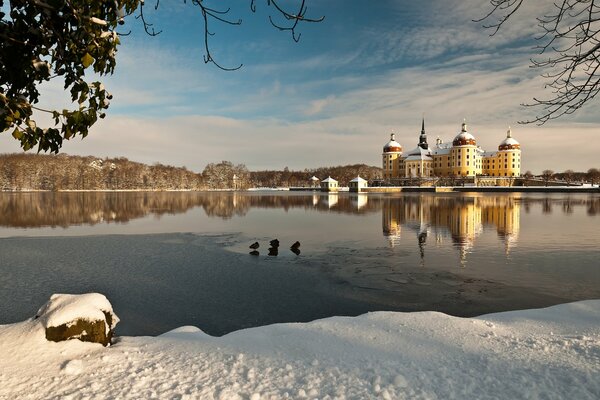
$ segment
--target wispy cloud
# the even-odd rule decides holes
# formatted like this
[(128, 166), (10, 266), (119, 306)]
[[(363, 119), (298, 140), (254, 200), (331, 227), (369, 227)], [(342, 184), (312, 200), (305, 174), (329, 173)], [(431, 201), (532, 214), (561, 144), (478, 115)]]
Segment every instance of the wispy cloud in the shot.
[[(236, 73), (227, 73), (202, 65), (200, 44), (194, 43), (193, 54), (187, 37), (179, 41), (125, 40), (119, 55), (117, 73), (106, 81), (106, 86), (115, 96), (107, 117), (96, 126), (87, 139), (66, 142), (64, 152), (105, 156), (125, 156), (134, 160), (184, 165), (200, 172), (207, 163), (225, 159), (246, 163), (251, 169), (291, 167), (298, 168), (361, 162), (379, 166), (381, 148), (393, 129), (406, 150), (417, 144), (421, 114), (425, 113), (429, 138), (451, 140), (458, 131), (463, 118), (467, 118), (470, 128), (485, 149), (494, 149), (503, 138), (508, 125), (512, 125), (515, 137), (523, 144), (523, 170), (562, 169), (586, 169), (595, 165), (600, 146), (594, 140), (600, 118), (592, 107), (582, 110), (576, 118), (552, 123), (542, 127), (517, 125), (517, 121), (529, 118), (536, 111), (519, 106), (545, 93), (538, 72), (528, 67), (536, 27), (533, 16), (549, 4), (541, 0), (529, 0), (519, 16), (493, 38), (471, 19), (485, 15), (487, 2), (478, 0), (438, 0), (427, 2), (383, 1), (363, 6), (332, 0), (318, 4), (319, 11), (333, 7), (324, 24), (318, 26), (320, 37), (310, 37), (310, 29), (299, 46), (281, 47), (268, 40), (254, 40), (246, 47), (236, 40), (225, 52), (231, 59), (248, 60), (247, 66)], [(65, 96), (60, 86), (50, 85), (45, 93), (50, 105), (59, 104)], [(19, 146), (6, 134), (0, 136), (2, 151), (17, 151)], [(550, 154), (558, 154), (548, 166)]]

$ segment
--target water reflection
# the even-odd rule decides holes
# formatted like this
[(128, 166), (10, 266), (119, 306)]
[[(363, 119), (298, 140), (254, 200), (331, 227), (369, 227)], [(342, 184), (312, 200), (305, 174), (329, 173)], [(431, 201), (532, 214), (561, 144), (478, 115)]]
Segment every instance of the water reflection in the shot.
[(443, 241), (450, 238), (457, 247), (468, 250), (486, 226), (495, 227), (499, 236), (506, 244), (507, 252), (516, 241), (519, 231), (520, 210), (529, 213), (538, 207), (544, 215), (561, 212), (565, 215), (571, 215), (579, 208), (584, 208), (588, 216), (596, 216), (600, 211), (600, 197), (592, 195), (578, 195), (561, 197), (511, 194), (493, 195), (459, 194), (446, 195), (438, 194), (405, 195), (351, 194), (296, 193), (258, 194), (247, 192), (208, 193), (196, 192), (44, 192), (40, 193), (0, 193), (0, 227), (31, 228), (107, 223), (123, 223), (150, 215), (178, 214), (188, 212), (191, 208), (200, 207), (208, 217), (227, 219), (246, 216), (251, 209), (302, 209), (320, 212), (330, 212), (346, 214), (361, 214), (382, 213), (383, 232), (392, 247), (397, 246), (402, 235), (402, 229), (413, 231), (419, 244)]
[(499, 238), (504, 244), (505, 254), (508, 255), (512, 247), (516, 245), (520, 227), (520, 217), (521, 199), (517, 197), (505, 196), (477, 196), (445, 197), (425, 195), (416, 197), (406, 197), (399, 201), (395, 199), (385, 199), (382, 206), (382, 216), (383, 234), (388, 238), (390, 247), (395, 247), (400, 244), (403, 234), (403, 228), (410, 232), (409, 237), (417, 239), (414, 241), (418, 244), (422, 266), (425, 261), (425, 247), (428, 242), (438, 246), (449, 240), (459, 252), (461, 264), (465, 265), (467, 255), (474, 245), (476, 239), (483, 231), (485, 227), (495, 228)]
[(186, 212), (195, 207), (201, 207), (207, 216), (225, 219), (244, 216), (253, 208), (289, 209), (298, 208), (347, 213), (375, 212), (380, 207), (378, 201), (369, 204), (366, 194), (354, 195), (322, 194), (308, 195), (284, 194), (273, 195), (238, 193), (162, 192), (42, 192), (38, 193), (0, 193), (0, 226), (20, 228), (55, 227), (67, 227), (73, 225), (91, 225), (114, 222), (123, 223), (150, 215), (177, 214)]
[(101, 223), (125, 223), (133, 219), (141, 218), (151, 213), (158, 216), (165, 214), (181, 213), (202, 204), (202, 197), (198, 194), (167, 193), (161, 192), (156, 193), (106, 192), (86, 192), (68, 193), (43, 192), (39, 193), (20, 193), (0, 194), (0, 226), (20, 228), (55, 227), (65, 227), (84, 224), (93, 225)]
[[(375, 310), (433, 310), (466, 316), (518, 308), (538, 307), (599, 296), (600, 285), (597, 270), (599, 231), (594, 217), (600, 209), (600, 196), (591, 194), (443, 194), (261, 193), (137, 192), (133, 193), (0, 193), (0, 272), (5, 278), (0, 284), (0, 323), (26, 318), (36, 311), (26, 306), (42, 304), (52, 292), (100, 291), (113, 298), (132, 334), (157, 334), (181, 325), (197, 325), (214, 334), (267, 323), (311, 320), (333, 315), (352, 315)], [(51, 235), (45, 227), (66, 226), (93, 225)], [(270, 242), (275, 238), (282, 242), (279, 247)], [(468, 262), (470, 268), (456, 268)]]

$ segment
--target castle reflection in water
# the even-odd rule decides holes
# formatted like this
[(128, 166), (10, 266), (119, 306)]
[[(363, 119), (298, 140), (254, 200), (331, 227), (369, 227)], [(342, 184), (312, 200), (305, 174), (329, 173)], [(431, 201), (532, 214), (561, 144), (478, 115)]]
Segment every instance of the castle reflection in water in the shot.
[(520, 223), (520, 199), (505, 196), (457, 197), (417, 196), (419, 197), (406, 197), (399, 201), (395, 199), (385, 199), (382, 208), (382, 217), (383, 233), (388, 239), (391, 247), (398, 246), (405, 235), (417, 241), (423, 262), (426, 243), (434, 243), (438, 245), (450, 240), (459, 251), (461, 263), (464, 265), (468, 253), (473, 247), (478, 236), (483, 232), (484, 226), (494, 227), (500, 239), (504, 244), (505, 253), (508, 255), (512, 247), (516, 245), (519, 233)]
[[(594, 195), (554, 196), (550, 195), (490, 194), (406, 194), (398, 195), (302, 193), (260, 193), (246, 192), (210, 193), (192, 192), (160, 193), (138, 192), (133, 193), (94, 192), (90, 193), (0, 193), (0, 227), (9, 228), (4, 234), (9, 236), (22, 234), (10, 231), (11, 228), (26, 229), (119, 223), (125, 224), (132, 220), (150, 216), (159, 217), (163, 215), (186, 213), (195, 208), (201, 208), (207, 217), (224, 219), (243, 218), (252, 209), (302, 209), (306, 212), (370, 215), (382, 212), (382, 231), (391, 247), (398, 247), (402, 242), (404, 247), (418, 246), (423, 260), (426, 246), (455, 246), (462, 264), (484, 230), (495, 229), (507, 255), (516, 246), (519, 235), (521, 210), (526, 213), (537, 207), (543, 216), (557, 212), (572, 214), (578, 208), (584, 208), (588, 217), (598, 215), (600, 211), (600, 196)], [(318, 217), (311, 219), (316, 231), (320, 230)], [(365, 231), (365, 235), (373, 234)]]

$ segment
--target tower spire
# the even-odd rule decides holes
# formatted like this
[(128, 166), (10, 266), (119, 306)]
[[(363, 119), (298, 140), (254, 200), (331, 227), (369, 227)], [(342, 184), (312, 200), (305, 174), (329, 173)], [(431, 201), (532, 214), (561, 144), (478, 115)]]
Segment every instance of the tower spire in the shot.
[(422, 122), (422, 126), (421, 133), (419, 138), (419, 142), (418, 146), (425, 150), (427, 150), (429, 147), (427, 142), (427, 138), (425, 130), (424, 118), (423, 116)]
[(511, 128), (509, 125), (507, 133), (507, 138), (511, 138), (512, 136)]

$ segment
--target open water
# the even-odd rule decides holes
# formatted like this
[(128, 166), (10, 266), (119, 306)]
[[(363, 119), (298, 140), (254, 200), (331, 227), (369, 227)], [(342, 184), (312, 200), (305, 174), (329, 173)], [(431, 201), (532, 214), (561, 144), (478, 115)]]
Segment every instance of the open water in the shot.
[[(121, 320), (116, 333), (123, 335), (155, 335), (183, 325), (195, 325), (210, 334), (219, 335), (243, 328), (281, 322), (301, 322), (334, 315), (356, 315), (375, 310), (423, 311), (432, 310), (460, 316), (470, 316), (506, 310), (540, 307), (584, 299), (600, 298), (600, 195), (594, 194), (336, 194), (287, 192), (135, 193), (0, 193), (0, 325), (30, 318), (52, 293), (100, 292), (108, 296)], [(258, 255), (250, 255), (249, 244), (259, 242)], [(280, 240), (278, 251), (270, 250), (269, 240)], [(293, 242), (300, 241), (299, 255), (289, 250)]]

